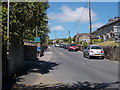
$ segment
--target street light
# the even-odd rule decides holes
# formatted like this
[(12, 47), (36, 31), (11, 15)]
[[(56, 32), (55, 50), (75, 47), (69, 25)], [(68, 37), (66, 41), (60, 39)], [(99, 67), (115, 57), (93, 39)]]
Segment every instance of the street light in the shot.
[[(8, 9), (7, 12), (8, 12), (8, 15), (7, 15), (7, 37), (8, 37), (8, 39), (7, 39), (7, 53), (6, 54), (7, 54), (7, 60), (8, 60), (8, 64), (9, 64), (9, 9), (11, 8), (9, 6), (10, 5), (10, 1), (8, 0)], [(7, 74), (8, 73), (8, 79), (10, 79), (10, 73), (9, 70), (8, 70)], [(9, 65), (8, 65), (9, 66)], [(9, 69), (9, 68), (8, 69)]]
[(8, 36), (7, 45), (7, 54), (9, 54), (9, 9), (10, 1), (8, 0), (8, 10), (7, 11), (8, 13), (7, 18), (8, 16), (7, 21), (7, 38)]

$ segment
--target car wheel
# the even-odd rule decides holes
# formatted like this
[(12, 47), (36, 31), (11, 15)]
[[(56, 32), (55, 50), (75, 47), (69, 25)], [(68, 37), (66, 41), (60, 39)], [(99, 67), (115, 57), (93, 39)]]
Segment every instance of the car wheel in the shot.
[(104, 56), (102, 56), (101, 59), (104, 59)]
[(83, 56), (84, 57), (86, 57), (84, 53)]
[(88, 55), (88, 59), (91, 59), (91, 57), (92, 56)]
[(75, 51), (78, 52), (78, 50)]

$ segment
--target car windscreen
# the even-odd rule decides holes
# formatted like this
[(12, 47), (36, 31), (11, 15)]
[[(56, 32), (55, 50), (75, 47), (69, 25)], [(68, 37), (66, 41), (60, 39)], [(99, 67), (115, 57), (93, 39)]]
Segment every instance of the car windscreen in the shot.
[(92, 46), (91, 49), (103, 49), (101, 47), (97, 46)]
[(69, 46), (78, 46), (76, 44), (72, 44)]

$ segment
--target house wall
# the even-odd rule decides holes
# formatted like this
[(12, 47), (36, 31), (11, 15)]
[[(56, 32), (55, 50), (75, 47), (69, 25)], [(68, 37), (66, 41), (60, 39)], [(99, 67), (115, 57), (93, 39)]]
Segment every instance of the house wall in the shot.
[(99, 35), (99, 37), (103, 40), (107, 40), (111, 38), (114, 38), (114, 30), (113, 26), (118, 25), (120, 25), (120, 21), (115, 23), (114, 23), (107, 26), (107, 25), (95, 31), (96, 33), (94, 34)]
[(86, 35), (82, 35), (84, 36), (79, 37), (79, 41), (85, 42), (89, 43), (90, 42), (90, 38)]
[(89, 36), (85, 35), (80, 36), (76, 35), (75, 40), (75, 42), (78, 42), (82, 41), (83, 43), (83, 40), (89, 43), (90, 41), (90, 40)]

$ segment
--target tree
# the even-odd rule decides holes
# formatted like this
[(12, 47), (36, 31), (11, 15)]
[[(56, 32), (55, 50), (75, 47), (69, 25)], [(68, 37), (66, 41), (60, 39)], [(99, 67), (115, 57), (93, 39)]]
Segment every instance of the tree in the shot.
[(2, 36), (4, 44), (6, 44), (6, 40), (11, 39), (12, 41), (12, 38), (16, 38), (17, 42), (23, 44), (23, 39), (28, 40), (33, 40), (35, 36), (35, 28), (38, 27), (38, 36), (41, 37), (41, 46), (45, 41), (45, 40), (47, 33), (49, 33), (47, 18), (46, 11), (48, 7), (49, 9), (49, 5), (47, 1), (45, 2), (10, 2), (10, 37), (9, 37), (5, 34), (7, 34), (7, 13), (8, 15), (7, 8), (7, 3), (5, 2), (2, 3), (2, 17), (3, 15), (2, 22), (2, 35), (4, 36)]
[[(16, 36), (20, 38), (20, 39), (24, 39), (22, 38), (29, 40), (34, 38), (35, 36), (35, 27), (37, 26), (39, 28), (39, 32), (38, 33), (42, 32), (40, 31), (45, 31), (43, 32), (47, 33), (50, 31), (47, 29), (42, 29), (47, 27), (47, 26), (46, 22), (47, 23), (46, 19), (47, 19), (46, 13), (46, 9), (49, 7), (48, 2), (11, 2), (10, 5), (10, 35), (12, 36)], [(7, 25), (7, 3), (3, 3), (2, 6), (3, 6), (2, 10), (3, 16), (2, 23), (3, 21), (3, 35), (7, 36), (6, 35)]]

